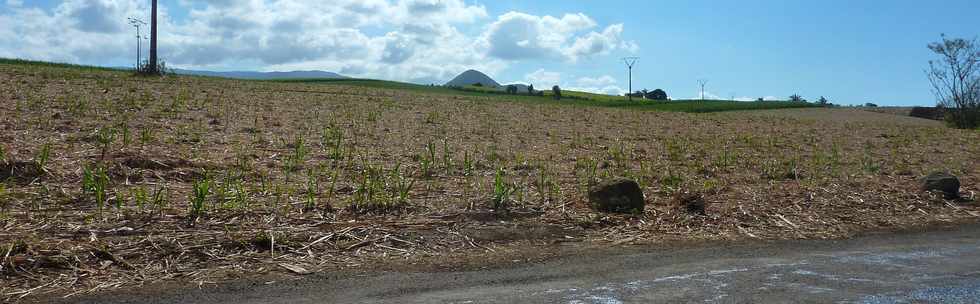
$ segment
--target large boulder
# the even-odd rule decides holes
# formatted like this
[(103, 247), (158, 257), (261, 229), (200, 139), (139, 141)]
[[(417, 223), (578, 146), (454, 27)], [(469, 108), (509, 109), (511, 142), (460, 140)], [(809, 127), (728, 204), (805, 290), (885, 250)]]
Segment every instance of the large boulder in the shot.
[(634, 181), (628, 179), (618, 178), (602, 182), (590, 188), (589, 195), (590, 204), (593, 209), (601, 212), (624, 213), (639, 213), (643, 212), (645, 205), (643, 194), (638, 184)]
[(943, 193), (946, 199), (954, 199), (959, 197), (960, 182), (957, 177), (947, 173), (941, 172), (936, 172), (923, 177), (920, 181), (922, 191), (935, 191)]

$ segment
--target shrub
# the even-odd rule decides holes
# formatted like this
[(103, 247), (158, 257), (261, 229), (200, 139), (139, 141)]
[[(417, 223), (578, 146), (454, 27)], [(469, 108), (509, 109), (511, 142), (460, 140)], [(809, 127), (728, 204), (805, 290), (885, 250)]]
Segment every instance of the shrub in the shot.
[(975, 40), (951, 39), (943, 35), (942, 41), (929, 44), (928, 48), (941, 57), (939, 61), (930, 61), (927, 73), (939, 105), (946, 108), (945, 119), (952, 127), (967, 129), (980, 128), (980, 44)]
[(829, 106), (830, 104), (829, 100), (827, 99), (823, 96), (822, 96), (817, 100), (817, 104), (823, 106)]
[(913, 107), (909, 115), (913, 117), (936, 120), (944, 120), (944, 111), (942, 108), (932, 107)]

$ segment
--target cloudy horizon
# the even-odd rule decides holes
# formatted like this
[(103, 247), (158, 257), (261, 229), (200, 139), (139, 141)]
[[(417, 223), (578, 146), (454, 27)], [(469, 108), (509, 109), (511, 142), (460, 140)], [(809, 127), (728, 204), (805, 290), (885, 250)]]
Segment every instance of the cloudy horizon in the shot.
[[(201, 1), (181, 0), (173, 2), (162, 1), (159, 17), (161, 58), (175, 68), (221, 71), (239, 70), (272, 71), (323, 70), (354, 77), (375, 78), (418, 83), (442, 83), (465, 70), (474, 69), (493, 75), (524, 59), (573, 64), (582, 59), (607, 56), (615, 52), (636, 53), (637, 43), (621, 39), (624, 24), (600, 24), (585, 13), (568, 13), (555, 16), (512, 11), (492, 17), (483, 5), (466, 3), (460, 0), (341, 1), (328, 4), (318, 1)], [(128, 16), (147, 20), (148, 1), (112, 0), (67, 0), (47, 8), (27, 5), (21, 1), (9, 1), (0, 18), (0, 38), (9, 42), (14, 35), (24, 38), (20, 44), (6, 43), (0, 49), (0, 56), (85, 64), (125, 66), (126, 60), (134, 61), (135, 30), (127, 22)], [(537, 82), (547, 86), (559, 84), (591, 91), (618, 94), (625, 92), (612, 81), (562, 82), (546, 83), (549, 79), (530, 72), (521, 79), (497, 79), (506, 82)], [(589, 75), (583, 79), (612, 79), (609, 75)]]
[[(781, 1), (723, 1), (690, 4), (617, 1), (574, 3), (546, 0), (542, 2), (446, 0), (342, 0), (326, 2), (306, 0), (160, 0), (160, 57), (171, 67), (217, 71), (274, 71), (323, 70), (353, 77), (440, 84), (469, 69), (480, 70), (502, 83), (530, 83), (542, 88), (557, 84), (564, 88), (606, 94), (624, 94), (629, 85), (620, 57), (642, 57), (633, 77), (633, 90), (664, 88), (675, 98), (694, 98), (701, 94), (695, 80), (708, 79), (707, 98), (754, 100), (759, 97), (775, 99), (798, 93), (812, 100), (824, 95), (841, 104), (871, 102), (897, 105), (928, 104), (932, 101), (923, 70), (931, 56), (925, 45), (944, 33), (972, 38), (963, 25), (979, 22), (962, 16), (978, 5), (969, 1), (953, 0), (935, 5), (904, 1), (850, 3), (844, 0), (784, 6)], [(149, 0), (3, 0), (0, 4), (0, 57), (107, 66), (131, 66), (135, 60), (135, 31), (126, 21), (130, 16), (148, 20)], [(656, 12), (656, 18), (624, 15), (630, 12)], [(860, 18), (852, 18), (858, 11), (878, 11)], [(708, 3), (712, 10), (699, 8)]]

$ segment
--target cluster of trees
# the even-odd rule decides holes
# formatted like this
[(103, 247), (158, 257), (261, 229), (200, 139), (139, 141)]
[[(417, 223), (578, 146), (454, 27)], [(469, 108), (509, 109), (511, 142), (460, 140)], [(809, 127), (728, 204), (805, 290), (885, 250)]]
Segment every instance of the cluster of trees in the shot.
[[(824, 96), (819, 96), (821, 97), (813, 103), (825, 107), (835, 107), (836, 105), (832, 103)], [(793, 102), (808, 102), (808, 100), (797, 94), (792, 94), (794, 95), (789, 96), (788, 101)], [(759, 98), (758, 101), (764, 101), (764, 98)]]
[[(518, 85), (513, 85), (513, 84), (505, 87), (505, 91), (507, 94), (516, 95), (520, 94), (520, 89)], [(543, 96), (543, 92), (541, 91), (535, 91), (533, 84), (532, 85), (528, 85), (526, 88), (526, 92), (528, 96)]]
[(643, 90), (637, 91), (633, 93), (627, 93), (626, 96), (629, 97), (640, 98), (654, 100), (669, 100), (667, 93), (661, 89), (656, 89), (652, 91), (649, 91), (645, 89)]

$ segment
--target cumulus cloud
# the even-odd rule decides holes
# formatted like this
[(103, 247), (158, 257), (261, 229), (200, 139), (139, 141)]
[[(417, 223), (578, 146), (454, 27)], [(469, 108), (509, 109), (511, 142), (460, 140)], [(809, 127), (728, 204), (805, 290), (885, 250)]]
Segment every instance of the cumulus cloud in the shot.
[(626, 93), (626, 90), (616, 85), (618, 81), (610, 75), (604, 75), (596, 77), (580, 77), (570, 82), (564, 82), (561, 73), (543, 69), (539, 69), (524, 76), (527, 83), (534, 84), (538, 87), (543, 88), (558, 85), (566, 90), (612, 95), (621, 95)]
[(575, 86), (571, 87), (565, 87), (569, 90), (577, 91), (600, 94), (611, 95), (623, 95), (628, 91), (618, 86), (612, 85), (601, 87), (579, 87)]
[(573, 90), (600, 94), (615, 95), (623, 95), (628, 91), (616, 85), (619, 82), (615, 78), (609, 75), (603, 75), (596, 77), (579, 77), (574, 83), (570, 84), (569, 89)]
[(123, 28), (122, 24), (113, 18), (118, 17), (125, 7), (125, 3), (116, 3), (115, 1), (93, 0), (85, 1), (73, 1), (65, 2), (59, 9), (61, 14), (68, 17), (67, 21), (73, 23), (75, 28), (86, 32), (103, 33), (119, 33)]
[(525, 79), (528, 83), (533, 84), (539, 84), (540, 87), (547, 86), (559, 85), (561, 82), (561, 74), (557, 72), (553, 72), (547, 71), (543, 69), (539, 69), (535, 71), (526, 75), (525, 74)]
[[(720, 100), (730, 100), (748, 102), (752, 101), (756, 101), (761, 97), (742, 96), (738, 96), (733, 98), (731, 94), (724, 96), (709, 91), (705, 91), (704, 96), (705, 99)], [(685, 97), (685, 99), (701, 99), (700, 92), (699, 90), (693, 94), (695, 95), (689, 97)], [(764, 100), (780, 100), (780, 98), (773, 96), (763, 96)]]
[(589, 77), (582, 77), (577, 79), (576, 84), (582, 86), (590, 86), (594, 87), (599, 86), (606, 86), (614, 84), (618, 81), (611, 76), (607, 75), (602, 76), (593, 78)]
[(8, 0), (8, 11), (0, 15), (0, 56), (27, 58), (41, 60), (94, 63), (105, 58), (116, 58), (130, 54), (129, 44), (135, 41), (133, 33), (127, 31), (126, 17), (136, 15), (147, 8), (139, 1), (101, 0), (68, 0), (49, 10), (26, 6), (15, 0), (12, 6)]
[[(171, 66), (200, 69), (249, 68), (264, 70), (299, 70), (320, 69), (340, 72), (353, 76), (431, 83), (442, 82), (467, 69), (477, 69), (495, 75), (517, 61), (547, 58), (574, 62), (582, 58), (606, 54), (614, 50), (635, 51), (635, 43), (621, 40), (623, 26), (619, 24), (602, 27), (585, 14), (567, 14), (560, 17), (538, 16), (511, 11), (492, 20), (484, 6), (462, 0), (178, 0), (174, 6), (161, 5), (160, 25), (163, 29), (160, 34), (161, 57)], [(6, 10), (0, 10), (0, 56), (90, 64), (104, 64), (108, 62), (129, 62), (134, 53), (134, 32), (125, 19), (132, 16), (147, 18), (149, 1), (133, 0), (65, 0), (50, 9), (17, 0), (6, 0)], [(559, 83), (561, 78), (543, 71), (534, 80)], [(170, 10), (181, 12), (179, 18), (172, 18)]]
[(635, 50), (635, 43), (622, 41), (621, 36), (623, 29), (623, 24), (610, 25), (600, 32), (588, 31), (598, 26), (596, 22), (584, 14), (567, 14), (559, 18), (548, 16), (538, 16), (517, 12), (510, 12), (500, 16), (489, 27), (482, 39), (488, 48), (490, 56), (506, 60), (556, 58), (574, 62), (582, 58), (606, 54), (617, 49)]

